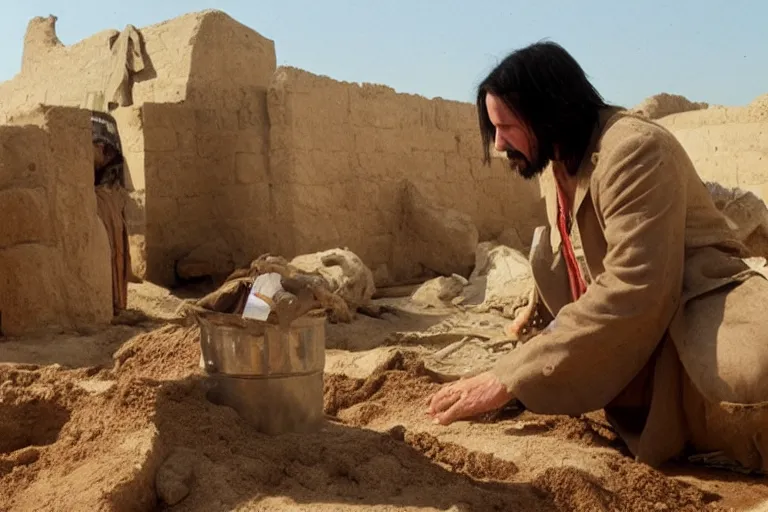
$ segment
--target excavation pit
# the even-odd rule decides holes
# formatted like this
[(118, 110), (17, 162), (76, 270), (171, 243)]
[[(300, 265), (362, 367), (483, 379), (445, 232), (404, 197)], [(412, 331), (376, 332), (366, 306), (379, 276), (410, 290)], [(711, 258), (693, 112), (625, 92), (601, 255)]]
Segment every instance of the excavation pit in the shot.
[(70, 410), (54, 402), (36, 399), (30, 401), (15, 403), (0, 403), (0, 454), (8, 454), (32, 446), (44, 446), (52, 444), (58, 439), (59, 434), (64, 426), (70, 420)]

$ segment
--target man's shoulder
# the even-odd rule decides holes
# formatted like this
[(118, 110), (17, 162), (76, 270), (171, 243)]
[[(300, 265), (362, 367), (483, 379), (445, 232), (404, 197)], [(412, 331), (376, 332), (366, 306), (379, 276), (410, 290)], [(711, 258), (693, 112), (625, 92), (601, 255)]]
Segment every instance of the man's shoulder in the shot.
[(621, 153), (638, 151), (651, 153), (655, 153), (665, 148), (669, 149), (680, 145), (672, 133), (661, 125), (638, 114), (631, 113), (627, 111), (618, 111), (607, 122), (602, 132), (599, 143), (599, 152), (601, 156), (608, 156), (617, 152)]
[[(613, 115), (603, 127), (596, 153), (592, 157), (595, 167), (591, 177), (592, 185), (599, 188), (599, 183), (619, 183), (625, 180), (634, 181), (654, 175), (652, 179), (670, 182), (684, 180), (689, 171), (694, 172), (688, 159), (684, 149), (673, 134), (661, 125), (639, 115), (621, 111)], [(680, 172), (669, 172), (669, 168), (675, 168)]]

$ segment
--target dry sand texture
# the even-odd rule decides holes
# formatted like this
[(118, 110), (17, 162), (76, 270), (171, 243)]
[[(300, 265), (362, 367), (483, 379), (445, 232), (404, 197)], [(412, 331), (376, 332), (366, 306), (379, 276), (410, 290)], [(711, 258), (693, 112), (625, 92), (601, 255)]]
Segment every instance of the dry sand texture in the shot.
[[(111, 328), (147, 331), (122, 344), (109, 365), (74, 368), (17, 364), (0, 366), (0, 510), (27, 511), (109, 510), (114, 511), (159, 510), (213, 511), (482, 510), (749, 510), (768, 498), (765, 481), (717, 471), (670, 467), (661, 472), (633, 462), (599, 413), (579, 418), (538, 416), (513, 410), (446, 427), (434, 426), (424, 414), (425, 398), (439, 386), (431, 369), (437, 352), (456, 342), (450, 333), (500, 328), (489, 315), (447, 312), (416, 315), (417, 308), (404, 304), (397, 314), (385, 314), (383, 319), (363, 317), (353, 324), (328, 326), (328, 341), (329, 348), (324, 404), (328, 419), (322, 431), (309, 435), (263, 436), (244, 423), (232, 409), (214, 405), (205, 399), (206, 382), (200, 372), (197, 328), (171, 324), (147, 324)], [(448, 355), (453, 368), (476, 366), (478, 358), (494, 359), (477, 339)], [(146, 288), (131, 285), (132, 302), (148, 304)], [(105, 342), (97, 333), (78, 339), (84, 349)], [(47, 345), (46, 362), (56, 358), (57, 348)], [(0, 358), (7, 362), (16, 352), (6, 352), (0, 343)], [(384, 346), (361, 350), (374, 338)], [(61, 351), (74, 364), (66, 344)], [(164, 310), (147, 311), (158, 317)]]

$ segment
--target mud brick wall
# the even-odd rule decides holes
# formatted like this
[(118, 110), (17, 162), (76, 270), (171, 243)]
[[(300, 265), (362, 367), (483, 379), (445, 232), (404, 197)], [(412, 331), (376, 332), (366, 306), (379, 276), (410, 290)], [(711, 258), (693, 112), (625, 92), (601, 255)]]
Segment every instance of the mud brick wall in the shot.
[(174, 262), (197, 248), (220, 239), (228, 249), (218, 257), (231, 260), (237, 265), (246, 265), (259, 254), (268, 250), (269, 209), (268, 147), (266, 117), (265, 90), (255, 87), (240, 95), (241, 104), (225, 109), (199, 109), (170, 104), (145, 104), (142, 108), (144, 142), (143, 151), (144, 158), (147, 277), (156, 282), (174, 282)]
[(282, 67), (276, 71), (268, 96), (270, 127), (270, 169), (274, 210), (274, 227), (271, 238), (273, 251), (287, 256), (346, 245), (371, 266), (390, 262), (399, 213), (404, 180), (410, 180), (432, 204), (452, 208), (471, 215), (483, 239), (491, 238), (510, 227), (517, 229), (523, 243), (529, 243), (534, 227), (545, 222), (544, 211), (537, 182), (520, 179), (511, 173), (501, 159), (495, 159), (491, 167), (484, 167), (474, 105), (397, 93), (385, 86), (343, 83), (294, 68)]
[[(171, 258), (186, 254), (202, 242), (218, 235), (233, 243), (226, 249), (238, 262), (251, 260), (252, 252), (265, 251), (265, 245), (253, 233), (259, 221), (222, 220), (241, 215), (225, 209), (248, 210), (248, 200), (259, 195), (254, 180), (265, 169), (267, 130), (265, 98), (267, 86), (276, 66), (274, 43), (220, 11), (210, 10), (185, 15), (156, 25), (140, 28), (147, 68), (134, 77), (132, 105), (112, 110), (118, 125), (126, 157), (128, 184), (132, 200), (127, 209), (133, 268), (136, 275), (170, 285), (173, 281)], [(115, 62), (108, 40), (120, 32), (109, 29), (68, 47), (61, 44), (56, 36), (54, 19), (34, 18), (28, 26), (21, 72), (12, 80), (0, 84), (0, 123), (14, 113), (40, 103), (87, 107), (87, 95), (103, 91)], [(174, 193), (178, 199), (163, 201)], [(246, 181), (244, 188), (234, 185)]]
[(700, 176), (707, 181), (716, 181), (727, 187), (738, 187), (753, 192), (764, 201), (768, 201), (768, 95), (758, 98), (746, 107), (712, 107), (708, 109), (671, 115), (657, 121), (668, 129), (679, 139), (692, 160)]
[[(141, 29), (148, 68), (134, 78), (133, 105), (113, 110), (124, 146), (131, 199), (127, 213), (134, 273), (162, 285), (175, 283), (175, 262), (202, 251), (216, 266), (226, 262), (241, 266), (265, 251), (289, 256), (336, 246), (349, 246), (373, 266), (390, 260), (398, 226), (405, 180), (410, 180), (429, 202), (471, 214), (483, 238), (491, 238), (507, 228), (516, 228), (523, 243), (529, 241), (533, 227), (544, 222), (537, 182), (526, 182), (511, 175), (500, 160), (490, 168), (482, 166), (473, 105), (395, 93), (387, 87), (343, 83), (290, 68), (277, 72), (274, 43), (219, 11), (202, 11)], [(63, 46), (56, 37), (52, 18), (35, 18), (28, 26), (21, 74), (0, 85), (0, 122), (16, 111), (41, 102), (82, 107), (88, 95), (103, 90), (114, 62), (108, 41), (119, 32), (105, 31), (71, 46)]]
[(141, 107), (140, 118), (143, 147), (136, 148), (143, 157), (143, 196), (144, 218), (145, 232), (143, 246), (136, 227), (134, 231), (134, 251), (146, 253), (146, 278), (158, 283), (171, 284), (175, 281), (174, 263), (191, 252), (208, 247), (207, 254), (214, 257), (213, 264), (220, 267), (228, 262), (236, 266), (247, 264), (258, 255), (269, 250), (267, 208), (269, 204), (267, 88), (276, 67), (275, 43), (220, 12), (212, 11), (204, 15), (193, 44), (184, 103), (145, 102)]
[(11, 124), (0, 126), (0, 204), (2, 208), (2, 222), (0, 226), (0, 327), (4, 335), (17, 335), (45, 328), (70, 329), (93, 324), (106, 323), (112, 318), (110, 251), (106, 231), (98, 216), (93, 184), (93, 157), (91, 142), (90, 116), (86, 111), (60, 107), (42, 107), (26, 114), (13, 116), (8, 120)]

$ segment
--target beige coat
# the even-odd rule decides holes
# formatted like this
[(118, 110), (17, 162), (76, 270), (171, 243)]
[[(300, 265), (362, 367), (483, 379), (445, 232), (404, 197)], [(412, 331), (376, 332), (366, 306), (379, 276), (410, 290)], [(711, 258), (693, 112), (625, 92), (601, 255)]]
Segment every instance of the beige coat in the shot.
[(768, 281), (748, 267), (739, 257), (745, 255), (677, 139), (659, 125), (616, 109), (605, 110), (579, 171), (573, 206), (574, 226), (572, 234), (583, 248), (583, 275), (589, 286), (582, 297), (572, 302), (556, 224), (557, 204), (554, 184), (546, 198), (550, 226), (530, 259), (540, 298), (556, 319), (548, 329), (503, 359), (493, 370), (515, 396), (532, 412), (575, 415), (603, 408), (638, 460), (657, 465), (690, 449), (697, 453), (719, 451), (752, 469), (768, 468)]

